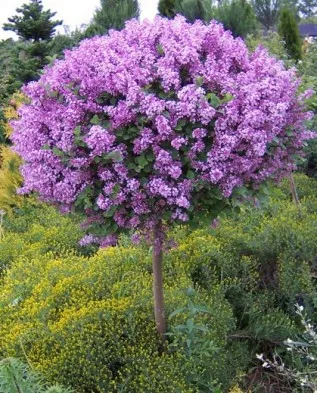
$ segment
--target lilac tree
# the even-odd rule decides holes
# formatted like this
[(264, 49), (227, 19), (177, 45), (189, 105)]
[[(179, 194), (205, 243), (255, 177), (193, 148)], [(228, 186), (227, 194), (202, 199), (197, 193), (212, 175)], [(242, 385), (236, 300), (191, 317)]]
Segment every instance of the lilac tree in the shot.
[(216, 22), (205, 25), (199, 21), (189, 25), (183, 17), (178, 16), (173, 21), (157, 17), (154, 23), (130, 21), (122, 32), (111, 31), (109, 35), (84, 41), (77, 49), (65, 52), (65, 59), (56, 61), (53, 66), (47, 68), (38, 82), (32, 82), (23, 89), (31, 101), (20, 110), (20, 120), (15, 122), (13, 139), (16, 151), (24, 158), (22, 172), (25, 182), (21, 192), (35, 191), (46, 201), (58, 204), (63, 211), (78, 210), (84, 213), (89, 234), (82, 240), (82, 244), (94, 242), (104, 246), (115, 245), (118, 234), (124, 231), (141, 231), (153, 234), (153, 264), (155, 317), (158, 331), (163, 335), (166, 329), (164, 313), (162, 270), (162, 245), (164, 238), (164, 226), (210, 217), (223, 208), (231, 194), (257, 188), (266, 179), (279, 178), (293, 169), (294, 155), (300, 151), (304, 140), (311, 136), (305, 130), (304, 123), (309, 116), (296, 92), (299, 83), (294, 70), (288, 70), (262, 48), (249, 55), (243, 40), (235, 39)]

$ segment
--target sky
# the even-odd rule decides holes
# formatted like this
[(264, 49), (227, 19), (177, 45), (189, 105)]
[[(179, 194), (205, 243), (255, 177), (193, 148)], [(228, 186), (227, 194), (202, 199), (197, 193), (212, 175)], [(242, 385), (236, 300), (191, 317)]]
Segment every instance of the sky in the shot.
[[(69, 26), (71, 30), (73, 30), (83, 24), (87, 24), (92, 18), (94, 11), (100, 4), (100, 0), (41, 0), (45, 10), (49, 9), (53, 12), (57, 12), (55, 19), (62, 19), (65, 26)], [(8, 18), (16, 14), (15, 9), (28, 2), (28, 0), (0, 0), (0, 26), (2, 27), (3, 23), (7, 22)], [(141, 11), (141, 19), (153, 19), (157, 11), (157, 6), (158, 0), (139, 0)], [(4, 31), (0, 27), (0, 39), (6, 39), (11, 37), (15, 37), (14, 33)], [(60, 27), (58, 31), (64, 34), (64, 28)]]

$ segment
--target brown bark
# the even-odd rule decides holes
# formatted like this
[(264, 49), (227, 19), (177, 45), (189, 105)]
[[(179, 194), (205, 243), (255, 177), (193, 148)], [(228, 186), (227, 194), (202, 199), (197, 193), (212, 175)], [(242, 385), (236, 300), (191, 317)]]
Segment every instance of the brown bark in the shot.
[(162, 230), (162, 226), (161, 221), (156, 223), (154, 230), (153, 243), (153, 283), (154, 305), (154, 310), (156, 326), (157, 330), (161, 336), (163, 341), (165, 340), (165, 335), (167, 326), (166, 322), (164, 302), (163, 283), (163, 247)]
[(290, 173), (289, 177), (291, 193), (292, 194), (293, 202), (297, 205), (300, 217), (302, 217), (302, 212), (300, 202), (297, 191), (293, 175), (293, 173)]

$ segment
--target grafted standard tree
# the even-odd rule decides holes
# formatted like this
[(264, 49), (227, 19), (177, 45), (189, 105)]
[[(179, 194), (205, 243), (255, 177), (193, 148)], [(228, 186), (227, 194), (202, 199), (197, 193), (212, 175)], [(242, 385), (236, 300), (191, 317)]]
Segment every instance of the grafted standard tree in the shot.
[(242, 39), (236, 40), (216, 22), (206, 25), (199, 21), (189, 25), (183, 17), (178, 16), (173, 20), (157, 17), (153, 23), (130, 21), (123, 31), (85, 41), (77, 48), (66, 53), (65, 60), (57, 61), (53, 67), (46, 69), (39, 82), (28, 85), (24, 90), (31, 102), (20, 110), (21, 118), (13, 124), (15, 149), (23, 157), (24, 163), (21, 169), (25, 181), (21, 192), (38, 192), (44, 200), (58, 204), (63, 211), (79, 210), (87, 216), (85, 224), (89, 229), (81, 244), (98, 243), (103, 247), (115, 245), (119, 234), (125, 232), (146, 236), (153, 244), (153, 271), (154, 309), (157, 329), (163, 339), (166, 328), (163, 289), (163, 247), (167, 228), (177, 224), (209, 222), (230, 204), (230, 199), (237, 202), (252, 196), (263, 181), (289, 174), (294, 166), (293, 155), (297, 153), (309, 135), (305, 129), (305, 120), (309, 117), (296, 94), (298, 83), (293, 70), (287, 70), (263, 49), (258, 49), (250, 56)]

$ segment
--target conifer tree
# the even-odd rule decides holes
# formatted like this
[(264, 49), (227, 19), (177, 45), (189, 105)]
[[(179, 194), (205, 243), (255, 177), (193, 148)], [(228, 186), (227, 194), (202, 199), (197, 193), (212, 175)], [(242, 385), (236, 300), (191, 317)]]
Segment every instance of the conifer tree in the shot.
[(158, 7), (159, 14), (164, 17), (173, 18), (176, 14), (175, 10), (175, 6), (176, 0), (159, 0)]
[(207, 0), (175, 0), (175, 13), (180, 14), (186, 17), (187, 21), (192, 22), (198, 19), (208, 22), (212, 18), (212, 14), (211, 1)]
[(102, 35), (107, 33), (111, 29), (115, 29), (120, 30), (123, 28), (126, 21), (133, 18), (139, 18), (140, 12), (138, 0), (101, 0), (100, 7), (95, 12), (92, 23), (86, 31), (85, 35), (88, 37), (96, 35)]
[(290, 57), (295, 60), (299, 60), (302, 58), (301, 45), (301, 39), (299, 33), (298, 26), (294, 14), (289, 8), (285, 8), (281, 11), (278, 29), (279, 36), (280, 35), (285, 43), (285, 47)]
[(19, 8), (15, 9), (18, 14), (8, 19), (10, 23), (6, 23), (2, 26), (4, 30), (14, 31), (22, 40), (37, 42), (44, 40), (50, 40), (54, 35), (56, 27), (62, 24), (62, 20), (51, 20), (57, 14), (49, 10), (43, 11), (42, 0), (31, 0), (29, 4), (24, 4)]
[(234, 37), (245, 37), (256, 30), (256, 17), (252, 7), (246, 0), (225, 0), (215, 11), (215, 18), (223, 24), (225, 28), (232, 32)]

